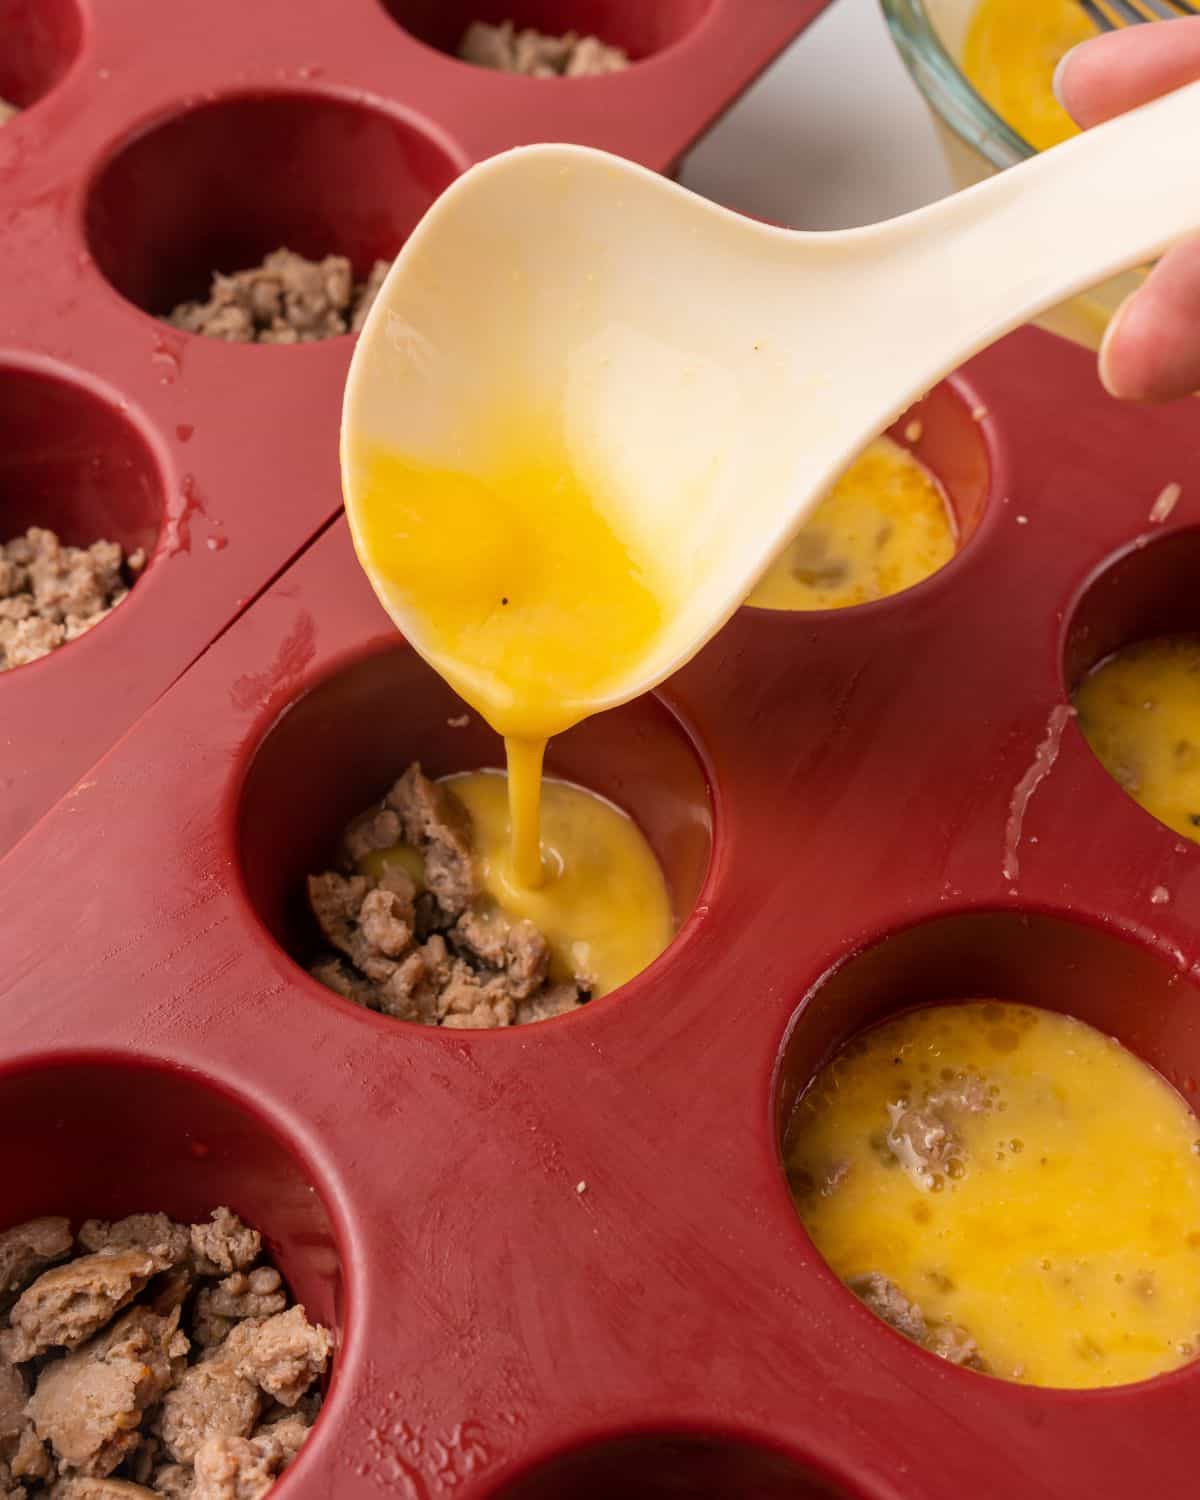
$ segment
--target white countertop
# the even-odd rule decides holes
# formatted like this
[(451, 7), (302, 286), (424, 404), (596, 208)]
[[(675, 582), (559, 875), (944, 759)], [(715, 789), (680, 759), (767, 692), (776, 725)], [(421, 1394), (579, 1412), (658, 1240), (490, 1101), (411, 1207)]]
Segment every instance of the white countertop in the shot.
[(728, 206), (797, 228), (822, 229), (850, 227), (890, 217), (945, 195), (951, 186), (926, 107), (892, 44), (877, 0), (836, 0), (691, 154), (681, 178), (685, 185)]

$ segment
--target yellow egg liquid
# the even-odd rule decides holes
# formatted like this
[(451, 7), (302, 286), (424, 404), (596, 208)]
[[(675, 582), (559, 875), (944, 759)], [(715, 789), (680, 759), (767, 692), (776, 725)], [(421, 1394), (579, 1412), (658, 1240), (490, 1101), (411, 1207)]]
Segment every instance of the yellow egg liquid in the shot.
[(531, 891), (544, 885), (547, 872), (543, 857), (541, 822), (542, 768), (546, 744), (545, 739), (531, 740), (510, 737), (504, 740), (507, 766), (508, 834), (511, 853), (512, 878), (517, 885)]
[[(508, 775), (454, 783), (475, 818), (485, 882), (507, 912), (534, 920), (558, 954), (577, 944), (592, 954), (600, 992), (626, 980), (665, 947), (671, 928), (664, 878), (637, 828), (604, 801), (541, 779), (546, 740), (587, 716), (627, 676), (630, 666), (650, 648), (668, 613), (669, 592), (652, 559), (642, 557), (617, 533), (574, 470), (551, 424), (513, 416), (479, 445), (488, 462), (470, 473), (430, 467), (377, 447), (353, 448), (344, 455), (356, 502), (355, 542), (365, 569), (387, 603), (421, 626), (414, 645), (505, 740)], [(508, 854), (501, 859), (497, 839), (508, 841)]]
[(875, 440), (844, 474), (746, 600), (755, 607), (784, 610), (836, 609), (859, 604), (901, 592), (936, 572), (952, 558), (956, 549), (956, 532), (950, 507), (938, 483), (905, 448), (885, 437)]
[[(1181, 1366), (1200, 1350), (1200, 1123), (1162, 1078), (1119, 1044), (1077, 1020), (1023, 1006), (975, 1002), (913, 1011), (854, 1040), (823, 1069), (799, 1103), (786, 1135), (785, 1162), (797, 1207), (818, 1250), (843, 1281), (881, 1274), (921, 1309), (930, 1331), (954, 1326), (973, 1337), (989, 1373), (1042, 1386), (1085, 1388), (1133, 1382)], [(922, 1175), (905, 1151), (914, 1137), (901, 1106), (926, 1103), (970, 1090), (987, 1101), (978, 1111), (939, 1107), (957, 1143), (944, 1172)]]
[(429, 468), (378, 448), (347, 456), (359, 513), (355, 538), (363, 565), (387, 600), (422, 625), (418, 648), (464, 699), (507, 739), (541, 741), (583, 719), (625, 675), (629, 663), (644, 654), (664, 624), (667, 593), (651, 559), (640, 557), (617, 535), (575, 473), (562, 447), (543, 435), (539, 446), (521, 440), (519, 427), (502, 445), (495, 444), (491, 466), (481, 475)]
[(489, 904), (515, 918), (531, 920), (543, 933), (551, 950), (551, 979), (582, 978), (593, 997), (609, 993), (649, 965), (668, 945), (674, 928), (664, 874), (643, 834), (626, 814), (604, 798), (574, 784), (552, 778), (541, 779), (540, 841), (546, 880), (538, 888), (529, 885), (515, 868), (507, 780), (502, 772), (480, 771), (445, 778), (472, 817), (476, 861), (485, 911)]
[(963, 55), (963, 72), (977, 92), (1027, 143), (1039, 150), (1048, 149), (1078, 133), (1078, 128), (1053, 94), (1053, 77), (1059, 61), (1073, 47), (1097, 34), (1078, 0), (981, 0), (970, 24)]
[(422, 854), (415, 846), (400, 844), (388, 848), (371, 850), (356, 861), (357, 872), (368, 876), (378, 883), (392, 870), (401, 870), (410, 878), (418, 894), (426, 889), (424, 859)]
[(1074, 699), (1079, 726), (1097, 758), (1123, 789), (1152, 816), (1185, 837), (1200, 843), (1200, 637), (1173, 637), (1140, 642), (1119, 651), (1096, 667), (1077, 690)]

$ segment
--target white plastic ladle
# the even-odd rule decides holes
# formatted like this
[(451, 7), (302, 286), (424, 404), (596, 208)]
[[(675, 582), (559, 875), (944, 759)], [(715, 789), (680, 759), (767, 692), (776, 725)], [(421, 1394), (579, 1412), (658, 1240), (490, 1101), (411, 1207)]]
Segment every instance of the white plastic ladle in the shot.
[[(649, 171), (596, 151), (552, 145), (520, 149), (488, 160), (463, 176), (431, 209), (394, 264), (356, 348), (346, 392), (342, 440), (364, 438), (433, 465), (455, 468), (463, 462), (464, 438), (513, 395), (561, 413), (570, 454), (582, 472), (602, 462), (613, 523), (676, 576), (678, 605), (662, 631), (594, 709), (624, 701), (660, 683), (717, 632), (856, 452), (944, 375), (1011, 328), (1103, 279), (1153, 258), (1200, 224), (1200, 84), (1193, 84), (944, 201), (893, 221), (850, 232), (806, 233), (767, 227), (722, 209)], [(400, 628), (421, 649), (422, 625), (393, 595), (384, 600)], [(359, 496), (345, 464), (346, 506), (354, 529)]]

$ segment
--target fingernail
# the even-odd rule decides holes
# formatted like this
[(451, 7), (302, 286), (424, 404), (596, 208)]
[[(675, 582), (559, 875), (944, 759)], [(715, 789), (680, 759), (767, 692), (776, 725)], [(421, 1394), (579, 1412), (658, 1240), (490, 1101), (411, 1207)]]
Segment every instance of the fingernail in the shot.
[(1133, 298), (1129, 297), (1118, 308), (1109, 321), (1102, 340), (1098, 356), (1098, 371), (1101, 382), (1106, 391), (1116, 399), (1126, 399), (1129, 393), (1121, 389), (1113, 374), (1111, 363), (1113, 341), (1116, 335)]
[(1064, 54), (1056, 67), (1053, 77), (1052, 84), (1054, 95), (1064, 109), (1069, 109), (1063, 94), (1063, 83), (1067, 69), (1080, 46), (1085, 44), (1077, 44)]

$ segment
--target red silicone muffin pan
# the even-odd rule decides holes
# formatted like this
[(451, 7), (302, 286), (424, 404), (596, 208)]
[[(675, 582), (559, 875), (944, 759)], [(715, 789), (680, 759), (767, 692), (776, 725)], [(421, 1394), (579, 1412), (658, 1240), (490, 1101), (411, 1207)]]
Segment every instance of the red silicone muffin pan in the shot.
[[(528, 1028), (474, 1034), (400, 1024), (344, 1003), (307, 976), (303, 875), (324, 866), (340, 826), (416, 757), (434, 775), (498, 762), (499, 744), (393, 632), (335, 521), (0, 864), (7, 937), (0, 972), (0, 1131), (7, 1174), (3, 1223), (44, 1211), (108, 1214), (159, 1207), (183, 1216), (225, 1200), (260, 1226), (294, 1289), (339, 1336), (325, 1413), (280, 1490), (280, 1500), (648, 1495), (812, 1500), (1067, 1500), (1193, 1492), (1200, 1365), (1120, 1391), (1062, 1392), (1009, 1385), (943, 1364), (873, 1319), (821, 1262), (791, 1206), (778, 1136), (796, 1092), (847, 1035), (898, 1008), (955, 997), (996, 996), (1064, 1009), (1116, 1035), (1200, 1104), (1200, 853), (1130, 802), (1092, 757), (1067, 708), (1072, 680), (1125, 639), (1197, 625), (1199, 447), (1191, 404), (1154, 412), (1117, 406), (1098, 388), (1092, 356), (1030, 329), (988, 351), (899, 425), (952, 494), (967, 541), (951, 565), (908, 593), (851, 611), (796, 615), (746, 609), (662, 691), (580, 726), (551, 745), (550, 768), (609, 795), (638, 818), (664, 865), (682, 926), (674, 944), (645, 974), (579, 1013)], [(1184, 494), (1166, 523), (1148, 517), (1169, 482)]]
[[(391, 257), (434, 197), (469, 163), (509, 146), (547, 138), (592, 143), (667, 170), (765, 64), (821, 9), (824, 0), (383, 0), (172, 0), (0, 0), (0, 96), (23, 109), (0, 133), (0, 538), (40, 523), (79, 544), (104, 536), (152, 554), (146, 574), (113, 618), (57, 655), (0, 677), (0, 852), (8, 848), (223, 629), (339, 508), (335, 434), (351, 339), (287, 348), (220, 344), (172, 330), (154, 317), (206, 289), (211, 271), (252, 265), (281, 244), (311, 256), (345, 252), (363, 275), (376, 257)], [(446, 56), (470, 20), (508, 17), (552, 31), (593, 30), (627, 48), (636, 65), (611, 78), (545, 81), (494, 75)]]

